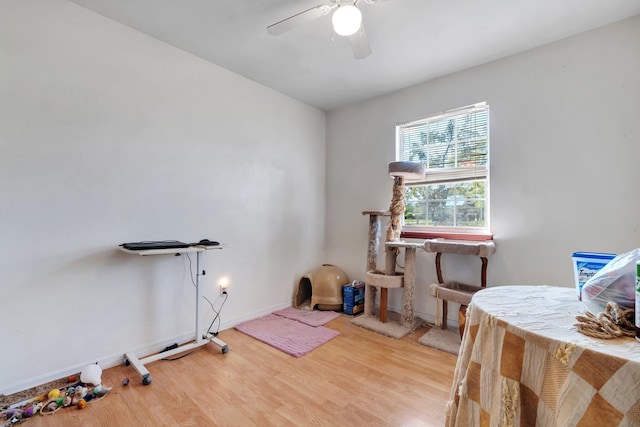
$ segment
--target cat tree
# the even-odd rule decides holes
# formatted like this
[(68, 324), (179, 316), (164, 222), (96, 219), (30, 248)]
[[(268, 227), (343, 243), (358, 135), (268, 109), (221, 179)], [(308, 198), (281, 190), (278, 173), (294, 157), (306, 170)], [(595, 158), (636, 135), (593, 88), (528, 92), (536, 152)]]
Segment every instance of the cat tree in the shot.
[[(394, 338), (401, 338), (419, 326), (420, 320), (415, 318), (413, 308), (413, 295), (415, 283), (415, 251), (423, 245), (399, 241), (400, 237), (405, 207), (405, 181), (421, 179), (425, 173), (425, 164), (410, 162), (394, 162), (389, 164), (389, 174), (394, 180), (391, 203), (389, 211), (364, 211), (362, 215), (369, 215), (369, 233), (364, 314), (351, 320), (354, 324)], [(389, 289), (397, 289), (401, 287), (403, 292), (402, 303), (402, 308), (399, 322), (390, 319), (387, 312), (388, 294)], [(377, 264), (381, 223), (381, 217), (390, 217), (386, 232), (385, 249), (385, 271), (377, 270)], [(404, 261), (404, 272), (400, 273), (396, 271), (397, 256), (402, 248), (405, 252)], [(379, 311), (377, 317), (375, 311), (375, 301), (378, 289), (380, 289)]]

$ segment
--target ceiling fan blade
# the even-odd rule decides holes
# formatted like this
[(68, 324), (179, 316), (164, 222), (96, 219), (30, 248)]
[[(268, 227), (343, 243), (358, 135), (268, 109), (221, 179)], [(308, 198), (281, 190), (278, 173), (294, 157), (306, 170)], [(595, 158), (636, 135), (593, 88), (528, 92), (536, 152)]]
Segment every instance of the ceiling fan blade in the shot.
[(356, 59), (361, 59), (365, 58), (370, 55), (372, 51), (366, 36), (364, 28), (364, 24), (362, 24), (360, 30), (353, 35), (349, 36), (354, 55)]
[(273, 24), (267, 27), (268, 33), (275, 36), (282, 34), (295, 28), (303, 23), (328, 15), (333, 8), (337, 7), (337, 5), (319, 5), (309, 9)]

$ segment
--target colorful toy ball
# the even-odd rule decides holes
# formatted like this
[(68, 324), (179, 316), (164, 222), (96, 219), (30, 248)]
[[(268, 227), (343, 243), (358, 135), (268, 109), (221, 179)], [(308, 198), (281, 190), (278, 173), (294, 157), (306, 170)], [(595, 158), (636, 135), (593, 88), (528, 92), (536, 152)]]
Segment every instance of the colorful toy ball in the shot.
[(52, 389), (48, 394), (48, 398), (51, 399), (57, 399), (59, 396), (60, 398), (60, 390), (58, 389)]
[(127, 378), (125, 377), (122, 381), (122, 385), (125, 386), (127, 386), (129, 383), (129, 378)]
[(83, 409), (87, 406), (87, 402), (83, 399), (80, 399), (77, 404), (78, 409)]

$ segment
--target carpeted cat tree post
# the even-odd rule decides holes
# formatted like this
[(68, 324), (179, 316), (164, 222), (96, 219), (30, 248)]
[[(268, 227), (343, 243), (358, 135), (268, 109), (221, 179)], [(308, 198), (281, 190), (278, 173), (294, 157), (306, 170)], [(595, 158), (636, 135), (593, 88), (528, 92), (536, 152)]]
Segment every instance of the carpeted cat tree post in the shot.
[[(405, 207), (405, 188), (404, 184), (406, 179), (420, 179), (424, 177), (425, 167), (422, 163), (406, 162), (394, 162), (389, 164), (389, 173), (394, 180), (391, 202), (389, 212), (375, 211), (366, 211), (362, 214), (370, 214), (370, 219), (364, 315), (356, 318), (352, 322), (357, 325), (396, 338), (400, 338), (410, 332), (417, 326), (413, 311), (413, 293), (415, 282), (415, 250), (423, 245), (402, 242), (400, 238)], [(400, 323), (390, 322), (387, 313), (388, 292), (390, 288), (403, 288), (403, 303)], [(380, 216), (391, 216), (386, 232), (385, 253), (385, 268), (383, 272), (378, 270), (376, 266), (378, 251), (378, 238), (380, 227)], [(404, 274), (395, 271), (397, 256), (401, 248), (405, 250), (405, 265)], [(375, 299), (378, 287), (380, 290), (380, 296), (378, 317), (375, 316)]]

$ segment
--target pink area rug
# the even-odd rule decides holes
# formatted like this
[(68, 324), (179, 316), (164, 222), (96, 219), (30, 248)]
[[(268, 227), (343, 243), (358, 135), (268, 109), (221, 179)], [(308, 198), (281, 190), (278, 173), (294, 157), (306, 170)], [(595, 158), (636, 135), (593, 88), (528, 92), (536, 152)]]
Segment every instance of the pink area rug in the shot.
[(341, 316), (339, 313), (332, 311), (321, 311), (315, 310), (313, 311), (297, 309), (292, 307), (273, 312), (273, 314), (301, 322), (310, 326), (320, 326)]
[(338, 332), (323, 326), (314, 327), (297, 321), (273, 314), (270, 314), (262, 317), (244, 322), (236, 326), (235, 329), (295, 357), (300, 357), (334, 338), (340, 334)]

